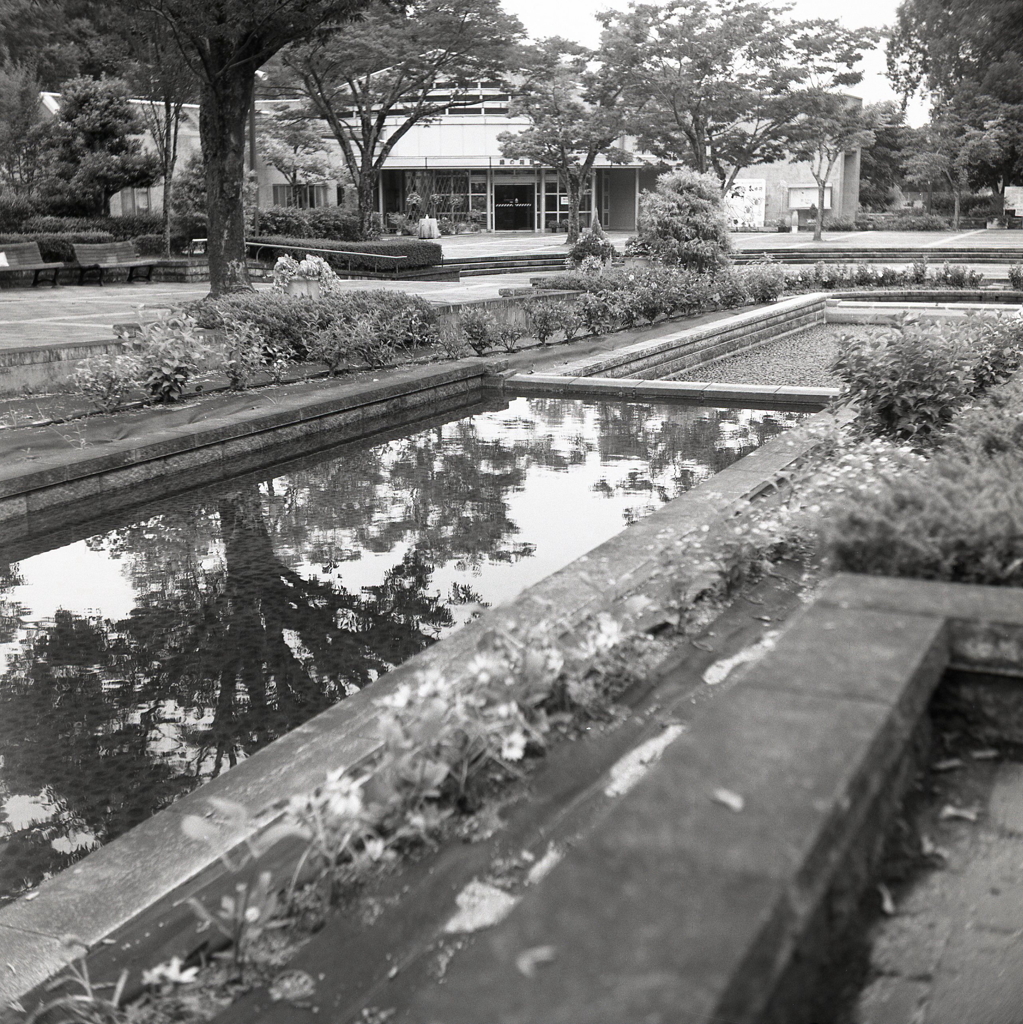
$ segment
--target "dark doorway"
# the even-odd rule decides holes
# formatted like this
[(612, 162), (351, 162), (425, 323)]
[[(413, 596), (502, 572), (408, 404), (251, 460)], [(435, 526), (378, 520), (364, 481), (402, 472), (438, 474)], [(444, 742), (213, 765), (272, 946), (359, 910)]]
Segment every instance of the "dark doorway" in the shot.
[(494, 185), (494, 230), (533, 230), (535, 226), (535, 189), (533, 184), (511, 185)]

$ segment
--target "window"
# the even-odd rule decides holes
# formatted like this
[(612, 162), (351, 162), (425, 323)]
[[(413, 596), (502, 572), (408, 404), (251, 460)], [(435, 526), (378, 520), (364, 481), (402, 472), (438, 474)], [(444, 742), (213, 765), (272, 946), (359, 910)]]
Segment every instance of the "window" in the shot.
[(299, 208), (303, 209), (324, 207), (328, 205), (329, 188), (325, 185), (275, 185), (273, 187), (273, 201), (274, 205)]
[(120, 192), (122, 215), (129, 215), (137, 213), (147, 213), (152, 209), (151, 192), (149, 188), (129, 188)]

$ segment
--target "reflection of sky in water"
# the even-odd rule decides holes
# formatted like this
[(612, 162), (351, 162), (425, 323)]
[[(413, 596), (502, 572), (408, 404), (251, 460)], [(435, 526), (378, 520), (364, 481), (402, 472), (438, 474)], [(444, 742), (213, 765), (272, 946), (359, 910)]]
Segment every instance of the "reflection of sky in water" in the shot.
[(0, 582), (0, 893), (29, 885), (125, 830), (493, 604), (502, 603), (731, 462), (799, 417), (785, 413), (553, 399), (515, 399), (504, 409), (423, 429), (407, 438), (324, 453), (280, 469), (168, 500), (113, 530), (23, 559)]

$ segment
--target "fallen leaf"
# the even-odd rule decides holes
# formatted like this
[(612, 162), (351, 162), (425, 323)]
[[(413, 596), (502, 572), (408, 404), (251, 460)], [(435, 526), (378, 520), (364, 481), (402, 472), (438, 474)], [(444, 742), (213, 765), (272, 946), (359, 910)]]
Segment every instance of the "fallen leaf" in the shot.
[(29, 893), (24, 896), (25, 901), (29, 901), (34, 900), (39, 894), (38, 890)]
[(979, 813), (976, 808), (962, 808), (951, 805), (945, 805), (941, 810), (939, 814), (939, 820), (950, 820), (955, 819), (976, 822), (978, 819)]
[(735, 812), (741, 812), (744, 808), (745, 802), (742, 796), (732, 791), (722, 788), (716, 788), (711, 795), (711, 799)]
[(999, 757), (999, 751), (991, 748), (974, 750), (970, 752), (970, 756), (975, 760), (992, 760)]
[(964, 766), (964, 762), (959, 757), (952, 757), (936, 762), (931, 765), (932, 770), (938, 772), (943, 772), (953, 770)]
[(551, 945), (542, 945), (525, 950), (516, 957), (516, 967), (524, 976), (532, 978), (538, 965), (551, 962), (555, 959), (556, 955), (555, 947)]

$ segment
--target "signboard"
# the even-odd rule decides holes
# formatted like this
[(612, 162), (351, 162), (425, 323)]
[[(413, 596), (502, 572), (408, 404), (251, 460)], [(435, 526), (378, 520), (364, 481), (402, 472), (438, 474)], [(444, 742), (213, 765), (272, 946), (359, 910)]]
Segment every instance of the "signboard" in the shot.
[(726, 210), (733, 230), (756, 229), (765, 226), (766, 210), (766, 179), (742, 179), (734, 182), (725, 199)]
[(1023, 186), (1006, 186), (1004, 190), (1004, 206), (1006, 210), (1012, 209), (1017, 216), (1023, 215)]
[[(811, 206), (816, 207), (818, 198), (818, 189), (816, 185), (809, 186), (789, 187), (789, 210), (809, 210)], [(832, 207), (832, 185), (825, 185), (825, 209), (829, 211)]]

